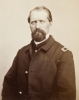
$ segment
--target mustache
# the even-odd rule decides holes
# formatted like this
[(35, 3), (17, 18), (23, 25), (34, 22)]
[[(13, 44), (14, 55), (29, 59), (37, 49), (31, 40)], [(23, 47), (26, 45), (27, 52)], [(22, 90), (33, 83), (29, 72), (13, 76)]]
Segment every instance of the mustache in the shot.
[(34, 30), (33, 34), (35, 34), (37, 32), (47, 34), (41, 29), (36, 28), (38, 29)]

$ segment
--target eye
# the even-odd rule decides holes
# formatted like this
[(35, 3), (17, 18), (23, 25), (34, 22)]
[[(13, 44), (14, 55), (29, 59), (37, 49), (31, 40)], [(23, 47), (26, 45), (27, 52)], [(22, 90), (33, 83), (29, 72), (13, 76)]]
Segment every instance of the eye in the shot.
[(41, 23), (45, 23), (45, 21), (44, 20), (40, 20)]
[(38, 22), (36, 21), (32, 21), (31, 24), (34, 25)]

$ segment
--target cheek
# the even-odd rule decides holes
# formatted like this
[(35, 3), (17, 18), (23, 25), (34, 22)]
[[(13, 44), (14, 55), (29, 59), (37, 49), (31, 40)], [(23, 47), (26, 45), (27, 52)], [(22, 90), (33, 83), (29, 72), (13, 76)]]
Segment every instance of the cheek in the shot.
[(49, 31), (49, 25), (47, 25), (43, 27), (44, 31), (47, 32)]
[(36, 28), (32, 26), (30, 26), (31, 32), (33, 32)]

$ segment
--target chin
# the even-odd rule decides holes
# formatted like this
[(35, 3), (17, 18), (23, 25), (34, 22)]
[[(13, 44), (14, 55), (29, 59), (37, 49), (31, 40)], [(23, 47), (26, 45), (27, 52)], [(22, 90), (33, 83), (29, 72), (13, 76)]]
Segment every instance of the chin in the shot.
[(46, 35), (39, 35), (41, 36), (37, 35), (39, 36), (33, 35), (32, 34), (32, 39), (37, 42), (39, 42), (43, 41), (46, 37)]

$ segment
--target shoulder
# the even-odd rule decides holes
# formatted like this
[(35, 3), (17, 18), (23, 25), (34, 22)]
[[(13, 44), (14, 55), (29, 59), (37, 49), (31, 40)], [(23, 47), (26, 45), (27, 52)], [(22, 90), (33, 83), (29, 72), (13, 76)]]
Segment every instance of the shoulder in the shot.
[(26, 45), (19, 49), (22, 50), (26, 50), (30, 48), (31, 44), (28, 44)]
[(62, 62), (73, 63), (74, 62), (73, 59), (73, 55), (72, 51), (67, 48), (67, 47), (56, 41), (55, 40), (55, 45), (58, 47), (56, 48), (57, 50), (58, 62)]
[(18, 50), (17, 54), (20, 54), (21, 52), (21, 54), (26, 52), (28, 49), (29, 51), (29, 49), (31, 46), (31, 44), (28, 44), (22, 47)]
[(63, 55), (67, 56), (65, 55), (69, 56), (69, 55), (73, 56), (72, 52), (73, 51), (69, 50), (70, 49), (60, 43), (56, 41), (55, 40), (54, 45), (56, 49), (62, 57), (62, 55)]
[(64, 52), (69, 51), (71, 52), (67, 47), (56, 41), (55, 40), (54, 44), (57, 48), (58, 49), (59, 48), (61, 52), (62, 50), (63, 54)]

